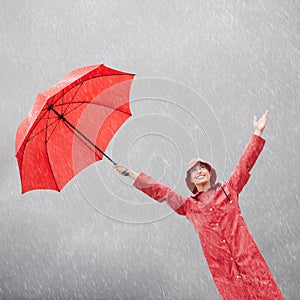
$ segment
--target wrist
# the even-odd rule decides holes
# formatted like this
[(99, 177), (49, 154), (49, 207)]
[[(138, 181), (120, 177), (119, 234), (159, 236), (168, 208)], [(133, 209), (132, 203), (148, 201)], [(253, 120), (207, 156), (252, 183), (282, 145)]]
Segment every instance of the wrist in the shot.
[(138, 176), (139, 175), (135, 172), (131, 170), (128, 170), (129, 175), (132, 179), (136, 179)]
[(254, 133), (255, 135), (260, 136), (262, 135), (262, 131), (257, 129), (254, 131)]

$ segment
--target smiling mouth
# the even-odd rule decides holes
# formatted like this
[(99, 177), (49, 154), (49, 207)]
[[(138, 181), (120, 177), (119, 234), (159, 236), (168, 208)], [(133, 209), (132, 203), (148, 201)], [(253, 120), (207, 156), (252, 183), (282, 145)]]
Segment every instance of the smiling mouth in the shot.
[(204, 175), (200, 175), (195, 178), (197, 179), (202, 179), (206, 177)]

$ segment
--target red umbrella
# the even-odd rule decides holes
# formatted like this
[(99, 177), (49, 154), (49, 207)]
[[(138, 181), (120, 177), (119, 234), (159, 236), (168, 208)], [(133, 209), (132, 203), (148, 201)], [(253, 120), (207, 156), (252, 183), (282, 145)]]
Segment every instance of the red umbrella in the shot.
[(92, 163), (105, 157), (115, 164), (117, 164), (108, 156), (104, 152), (114, 134), (131, 115), (129, 103), (130, 88), (134, 75), (111, 69), (102, 64), (80, 68), (71, 72), (55, 85), (38, 95), (35, 103), (31, 111), (18, 128), (16, 136), (16, 152), (22, 185), (22, 193), (36, 189), (50, 189), (59, 191), (80, 171)]

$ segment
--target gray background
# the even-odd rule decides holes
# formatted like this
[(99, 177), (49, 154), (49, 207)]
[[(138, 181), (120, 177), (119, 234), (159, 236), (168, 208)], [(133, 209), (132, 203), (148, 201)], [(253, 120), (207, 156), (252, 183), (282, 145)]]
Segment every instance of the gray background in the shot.
[[(121, 128), (107, 149), (120, 162), (128, 163), (138, 171), (146, 171), (187, 197), (188, 191), (184, 185), (184, 169), (187, 162), (195, 153), (212, 161), (219, 172), (219, 180), (226, 180), (236, 163), (252, 131), (252, 117), (270, 109), (269, 125), (264, 133), (267, 144), (252, 173), (252, 177), (241, 195), (240, 202), (244, 217), (280, 288), (286, 299), (299, 299), (299, 173), (299, 58), (300, 6), (298, 1), (154, 1), (1, 1), (0, 14), (1, 49), (0, 164), (1, 187), (0, 226), (0, 299), (220, 299), (202, 253), (197, 235), (189, 222), (163, 205), (157, 204), (133, 188), (129, 180), (118, 177), (105, 160), (82, 172), (59, 193), (52, 191), (35, 191), (22, 195), (14, 148), (16, 130), (31, 108), (38, 92), (45, 90), (73, 69), (83, 66), (104, 63), (110, 67), (138, 74), (132, 88), (133, 118)], [(211, 122), (196, 123), (209, 115)], [(150, 77), (156, 77), (157, 81), (146, 81)]]

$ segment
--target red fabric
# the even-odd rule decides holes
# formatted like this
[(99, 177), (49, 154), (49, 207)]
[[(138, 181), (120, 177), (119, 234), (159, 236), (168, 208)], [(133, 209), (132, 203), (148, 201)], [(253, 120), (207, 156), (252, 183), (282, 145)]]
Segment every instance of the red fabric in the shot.
[[(253, 134), (249, 142), (228, 181), (218, 185), (203, 193), (199, 193), (192, 197), (185, 198), (177, 194), (166, 186), (157, 182), (142, 172), (135, 181), (134, 186), (156, 200), (161, 202), (166, 201), (178, 214), (185, 215), (193, 225), (199, 236), (203, 251), (214, 280), (222, 299), (227, 300), (243, 299), (252, 300), (256, 299), (267, 300), (284, 299), (265, 261), (256, 244), (243, 219), (238, 202), (238, 196), (250, 177), (249, 173), (263, 148), (265, 140)], [(230, 200), (226, 196), (221, 187), (223, 187)]]
[(51, 105), (90, 140), (104, 151), (113, 136), (126, 119), (130, 117), (129, 96), (131, 83), (134, 75), (111, 69), (103, 65), (95, 65), (74, 70), (66, 76), (58, 83), (49, 89), (39, 94), (35, 103), (29, 114), (19, 127), (16, 136), (16, 155), (18, 162), (22, 184), (22, 193), (35, 189), (47, 189), (60, 190), (80, 171), (95, 161), (102, 159), (102, 154), (86, 141), (54, 113), (49, 107)]

